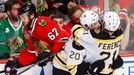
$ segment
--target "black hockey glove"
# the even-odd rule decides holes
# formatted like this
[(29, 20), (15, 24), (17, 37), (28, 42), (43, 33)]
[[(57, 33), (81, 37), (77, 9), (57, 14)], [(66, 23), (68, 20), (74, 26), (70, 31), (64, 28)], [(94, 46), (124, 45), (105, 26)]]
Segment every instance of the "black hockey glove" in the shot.
[(92, 66), (89, 66), (89, 71), (87, 71), (93, 75), (98, 74), (104, 69), (105, 65), (105, 64), (103, 60), (99, 60), (97, 61), (90, 65)]
[(17, 58), (10, 58), (8, 62), (6, 63), (5, 67), (4, 71), (5, 69), (5, 74), (8, 75), (15, 75), (17, 73), (17, 69), (19, 66), (19, 62)]
[(113, 70), (120, 68), (123, 64), (123, 59), (118, 55), (116, 59), (114, 61), (111, 67), (113, 68)]
[[(38, 60), (42, 60), (48, 58), (49, 58), (50, 54), (50, 52), (45, 52), (38, 54), (37, 60), (38, 58)], [(39, 63), (39, 66), (45, 66), (49, 60), (47, 60), (41, 63)]]

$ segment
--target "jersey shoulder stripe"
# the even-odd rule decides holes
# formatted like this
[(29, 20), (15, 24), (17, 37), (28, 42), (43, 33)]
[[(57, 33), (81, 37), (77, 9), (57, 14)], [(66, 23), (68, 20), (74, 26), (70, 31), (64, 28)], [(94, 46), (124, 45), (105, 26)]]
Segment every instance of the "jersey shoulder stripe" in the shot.
[(80, 27), (76, 28), (73, 32), (72, 31), (73, 37), (75, 37), (75, 32), (81, 28), (82, 27)]
[(107, 40), (112, 39), (116, 39), (118, 37), (123, 34), (123, 33), (122, 29), (119, 29), (116, 31), (110, 36), (106, 31), (102, 30), (98, 31), (100, 32), (98, 33), (94, 30), (91, 29), (90, 32), (93, 38)]
[(74, 68), (70, 70), (71, 75), (75, 75), (77, 71), (77, 67), (79, 66), (75, 66)]
[(115, 42), (123, 38), (123, 34), (119, 36), (114, 39), (101, 39), (93, 38), (98, 42), (106, 43)]
[(65, 68), (66, 68), (66, 65), (61, 62), (57, 57), (58, 56), (54, 56), (54, 60), (60, 67)]
[(77, 37), (78, 33), (83, 30), (85, 29), (80, 25), (74, 25), (71, 30), (73, 37), (77, 36), (75, 37)]
[(56, 53), (56, 58), (64, 65), (66, 65), (66, 61), (65, 63)]
[(74, 25), (71, 30), (72, 32), (79, 27), (83, 27), (80, 25)]

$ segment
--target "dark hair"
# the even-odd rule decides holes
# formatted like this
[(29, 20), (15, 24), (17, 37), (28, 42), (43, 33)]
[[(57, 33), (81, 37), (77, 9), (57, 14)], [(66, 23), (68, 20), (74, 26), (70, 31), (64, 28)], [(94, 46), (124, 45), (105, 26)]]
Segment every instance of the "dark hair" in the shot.
[(83, 10), (83, 9), (78, 6), (74, 6), (68, 10), (68, 16), (70, 17), (78, 10), (84, 11)]
[(12, 8), (12, 6), (19, 3), (19, 4), (21, 3), (17, 0), (7, 0), (9, 1), (5, 2), (4, 6), (5, 8), (5, 12), (10, 11)]
[(27, 2), (29, 3), (24, 3), (18, 10), (18, 15), (20, 15), (27, 12), (30, 16), (32, 14), (36, 15), (36, 8), (34, 4), (32, 3)]
[(49, 16), (52, 18), (63, 18), (65, 21), (65, 18), (63, 14), (64, 13), (62, 13), (58, 11), (54, 11), (56, 12), (51, 12), (53, 13)]

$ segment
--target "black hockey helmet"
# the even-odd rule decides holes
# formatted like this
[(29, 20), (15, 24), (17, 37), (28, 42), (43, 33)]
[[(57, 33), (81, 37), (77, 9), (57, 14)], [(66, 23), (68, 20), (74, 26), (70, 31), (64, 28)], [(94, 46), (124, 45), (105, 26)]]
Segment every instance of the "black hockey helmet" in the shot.
[(34, 4), (32, 3), (26, 2), (28, 3), (24, 3), (18, 10), (18, 15), (20, 15), (24, 13), (28, 13), (29, 15), (33, 13), (34, 14), (36, 14), (36, 8)]

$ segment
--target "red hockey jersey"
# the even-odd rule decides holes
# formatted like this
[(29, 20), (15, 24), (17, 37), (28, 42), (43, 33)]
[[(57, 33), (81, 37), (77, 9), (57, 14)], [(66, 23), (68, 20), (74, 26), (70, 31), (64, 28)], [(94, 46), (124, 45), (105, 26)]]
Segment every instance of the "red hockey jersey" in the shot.
[(31, 34), (33, 38), (35, 38), (39, 40), (41, 40), (47, 43), (48, 43), (49, 47), (48, 45), (48, 49), (52, 50), (52, 53), (54, 53), (60, 50), (63, 46), (70, 35), (68, 35), (70, 34), (61, 29), (60, 28), (51, 18), (42, 16), (40, 16), (35, 20)]

